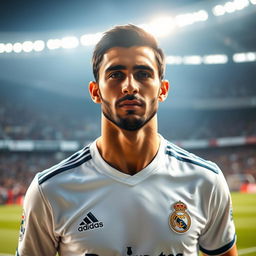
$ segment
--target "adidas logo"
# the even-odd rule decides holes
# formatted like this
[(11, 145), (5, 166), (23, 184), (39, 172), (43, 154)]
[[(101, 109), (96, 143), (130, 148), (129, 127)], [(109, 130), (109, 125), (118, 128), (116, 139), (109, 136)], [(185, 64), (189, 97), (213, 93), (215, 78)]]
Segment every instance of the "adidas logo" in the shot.
[(92, 229), (99, 228), (103, 227), (103, 222), (99, 222), (97, 218), (96, 218), (90, 211), (80, 224), (78, 228), (79, 233), (80, 232)]

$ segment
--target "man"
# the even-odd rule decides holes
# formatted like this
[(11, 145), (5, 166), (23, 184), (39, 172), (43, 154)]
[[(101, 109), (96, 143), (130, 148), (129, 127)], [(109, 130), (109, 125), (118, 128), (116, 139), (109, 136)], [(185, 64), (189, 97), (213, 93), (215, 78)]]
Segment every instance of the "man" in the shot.
[(215, 164), (204, 160), (182, 149), (167, 141), (157, 133), (157, 115), (158, 103), (166, 99), (169, 88), (169, 81), (163, 80), (164, 68), (164, 56), (154, 37), (134, 25), (118, 26), (107, 32), (96, 46), (93, 57), (93, 69), (95, 80), (88, 85), (93, 102), (101, 104), (102, 114), (102, 134), (97, 140), (61, 163), (36, 175), (27, 193), (24, 205), (24, 215), (17, 255), (24, 256), (53, 256), (57, 252), (62, 256), (117, 256), (121, 255), (172, 256), (198, 255), (199, 248), (206, 255), (220, 255), (233, 256), (237, 255), (235, 244), (235, 231), (231, 213), (231, 201), (227, 185), (221, 172)]

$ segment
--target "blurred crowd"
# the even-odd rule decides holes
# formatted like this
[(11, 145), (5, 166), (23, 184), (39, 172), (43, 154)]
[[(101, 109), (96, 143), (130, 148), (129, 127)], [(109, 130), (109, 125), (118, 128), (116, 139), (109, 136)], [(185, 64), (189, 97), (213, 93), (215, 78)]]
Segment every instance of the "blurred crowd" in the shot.
[(256, 87), (255, 64), (249, 63), (244, 63), (240, 65), (230, 63), (224, 69), (222, 65), (207, 65), (201, 66), (199, 72), (197, 67), (189, 66), (184, 66), (182, 69), (185, 76), (176, 75), (176, 71), (179, 75), (177, 68), (170, 66), (170, 69), (173, 70), (173, 76), (169, 77), (171, 84), (171, 93), (173, 98), (186, 99), (212, 99), (216, 98), (221, 99), (230, 98), (234, 99), (244, 97), (256, 97)]
[(178, 140), (190, 140), (205, 139), (209, 140), (218, 138), (229, 137), (241, 137), (256, 136), (256, 110), (252, 109), (243, 109), (241, 110), (201, 111), (186, 111), (182, 110), (178, 111), (166, 110), (159, 113), (159, 129), (161, 133), (171, 140), (177, 141)]
[(256, 154), (255, 145), (245, 146), (231, 147), (213, 148), (205, 150), (198, 150), (194, 152), (205, 159), (206, 159), (217, 163), (224, 173), (225, 176), (236, 174), (248, 174), (252, 176), (256, 179)]
[(34, 153), (25, 153), (21, 152), (17, 153), (9, 153), (5, 152), (0, 154), (0, 204), (20, 204), (27, 189), (32, 180), (36, 173), (52, 166), (58, 162), (60, 158), (64, 158), (64, 155), (46, 153), (46, 152), (38, 154)]
[(31, 108), (23, 104), (19, 103), (15, 105), (6, 101), (5, 103), (0, 105), (0, 139), (25, 140), (77, 140), (82, 141), (87, 140), (98, 133), (99, 133), (98, 125), (94, 122), (86, 117), (86, 115), (79, 117), (73, 117), (63, 112), (58, 112), (54, 111), (50, 112), (48, 110), (42, 111)]

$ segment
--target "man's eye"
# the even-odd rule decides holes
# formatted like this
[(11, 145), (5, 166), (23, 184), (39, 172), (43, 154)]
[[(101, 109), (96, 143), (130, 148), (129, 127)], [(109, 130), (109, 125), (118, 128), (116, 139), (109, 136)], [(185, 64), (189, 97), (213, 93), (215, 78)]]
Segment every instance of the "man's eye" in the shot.
[(136, 79), (146, 79), (152, 77), (151, 73), (146, 71), (140, 71), (135, 74)]
[(109, 75), (109, 78), (116, 79), (123, 79), (124, 75), (122, 72), (118, 71), (119, 72), (114, 72)]

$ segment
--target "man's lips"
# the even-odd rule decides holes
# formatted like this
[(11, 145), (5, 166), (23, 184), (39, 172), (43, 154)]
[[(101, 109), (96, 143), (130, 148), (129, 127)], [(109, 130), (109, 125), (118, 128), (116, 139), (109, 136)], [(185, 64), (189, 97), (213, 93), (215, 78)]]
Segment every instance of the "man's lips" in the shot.
[(142, 103), (138, 100), (122, 100), (124, 101), (120, 102), (119, 107), (129, 107), (142, 106)]

